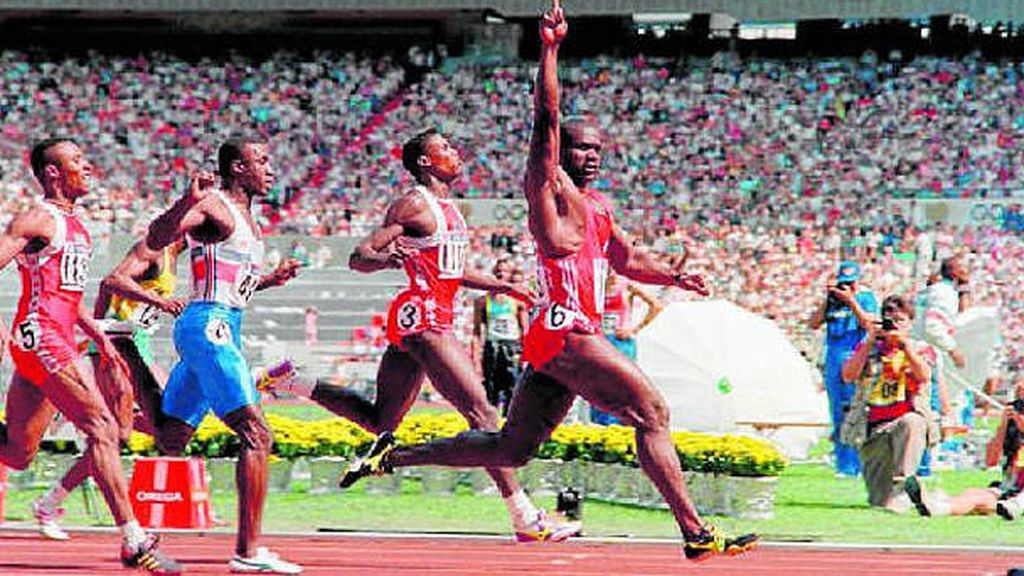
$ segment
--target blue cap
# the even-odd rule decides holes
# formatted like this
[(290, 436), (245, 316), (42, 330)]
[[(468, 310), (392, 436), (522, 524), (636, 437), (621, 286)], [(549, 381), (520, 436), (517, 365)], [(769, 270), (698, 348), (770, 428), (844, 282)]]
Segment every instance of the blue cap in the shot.
[(839, 266), (837, 273), (837, 282), (855, 282), (861, 277), (861, 268), (858, 263), (851, 261), (843, 261)]

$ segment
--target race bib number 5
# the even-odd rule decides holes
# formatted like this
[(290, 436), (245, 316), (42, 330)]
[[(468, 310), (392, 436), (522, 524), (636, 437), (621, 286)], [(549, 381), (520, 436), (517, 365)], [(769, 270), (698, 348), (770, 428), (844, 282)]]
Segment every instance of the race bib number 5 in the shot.
[(30, 320), (26, 320), (15, 327), (13, 336), (19, 348), (25, 351), (32, 351), (38, 346), (40, 335), (40, 326), (34, 321)]
[(563, 330), (571, 327), (575, 320), (575, 312), (557, 303), (553, 303), (547, 310), (544, 315), (544, 323), (546, 328), (550, 330)]

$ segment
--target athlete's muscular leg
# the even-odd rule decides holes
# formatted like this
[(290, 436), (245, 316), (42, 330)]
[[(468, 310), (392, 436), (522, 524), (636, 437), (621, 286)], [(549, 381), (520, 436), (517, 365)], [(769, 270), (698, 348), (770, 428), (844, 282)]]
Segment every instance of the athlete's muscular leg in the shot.
[(165, 417), (161, 409), (162, 399), (162, 386), (167, 380), (167, 374), (155, 366), (151, 368), (142, 357), (135, 343), (129, 338), (115, 338), (113, 343), (130, 368), (135, 402), (142, 408), (143, 418), (135, 418), (135, 424), (140, 430), (155, 437), (159, 435), (159, 431), (163, 425)]
[(15, 372), (12, 378), (6, 401), (6, 425), (0, 424), (0, 428), (3, 432), (0, 447), (0, 462), (13, 469), (22, 470), (28, 467), (38, 450), (39, 445), (47, 427), (52, 420), (56, 409), (40, 389)]
[[(127, 442), (132, 429), (131, 408), (133, 404), (130, 392), (127, 397), (112, 377), (109, 369), (105, 369), (98, 355), (91, 355), (91, 375), (86, 376), (83, 366), (83, 377), (90, 378), (98, 387), (108, 408), (115, 417), (119, 428), (118, 436), (121, 443)], [(71, 492), (92, 474), (92, 463), (89, 454), (82, 454), (65, 473), (60, 482), (61, 487), (67, 492)]]
[(500, 431), (494, 432), (471, 430), (455, 437), (436, 440), (428, 443), (394, 448), (388, 462), (397, 467), (424, 465), (433, 465), (463, 467), (520, 467), (528, 462), (536, 448), (551, 435), (552, 431), (560, 424), (571, 407), (575, 395), (548, 375), (535, 373), (528, 373), (514, 391), (506, 422)]
[(162, 424), (154, 438), (160, 453), (169, 456), (179, 456), (183, 454), (188, 444), (195, 433), (196, 429), (191, 426), (187, 423), (172, 417), (167, 416), (163, 419)]
[(106, 500), (116, 524), (120, 525), (133, 518), (126, 481), (119, 456), (118, 426), (95, 382), (82, 376), (78, 366), (72, 363), (47, 379), (40, 387), (47, 397), (86, 437), (86, 448), (82, 458), (91, 460), (91, 472)]
[[(451, 333), (426, 332), (405, 339), (410, 353), (424, 368), (435, 388), (467, 419), (471, 428), (488, 431), (496, 431), (500, 422), (496, 408), (488, 401), (486, 392), (478, 379), (471, 360), (463, 347)], [(514, 470), (509, 468), (488, 468), (488, 473), (494, 480), (503, 497), (508, 497), (519, 489)]]
[(626, 424), (635, 428), (639, 462), (642, 468), (670, 506), (685, 536), (701, 533), (702, 522), (686, 490), (679, 459), (672, 440), (669, 424), (670, 416), (663, 397), (638, 367), (602, 336), (571, 333), (567, 336), (564, 350), (544, 368), (544, 372), (552, 376), (599, 408), (617, 416)]
[[(143, 407), (143, 418), (117, 417), (120, 442), (126, 442), (133, 428), (154, 436), (162, 453), (172, 455), (181, 455), (195, 431), (187, 424), (164, 416), (160, 410), (162, 392), (157, 378), (139, 354), (133, 342), (126, 338), (116, 338), (112, 341), (129, 366), (134, 390), (134, 396)], [(103, 394), (108, 407), (113, 411), (126, 409), (125, 398), (116, 393), (117, 384), (111, 376), (109, 370), (104, 369), (98, 356), (94, 355), (92, 361), (96, 383)], [(92, 465), (88, 454), (83, 454), (68, 470), (61, 480), (61, 486), (68, 492), (72, 491), (91, 475)]]
[(223, 419), (226, 425), (238, 435), (241, 445), (236, 466), (236, 478), (238, 497), (238, 533), (236, 543), (236, 553), (242, 557), (249, 557), (256, 553), (256, 545), (260, 535), (263, 509), (267, 492), (268, 470), (268, 459), (272, 445), (272, 433), (264, 418), (262, 411), (258, 405), (249, 405), (227, 414)]
[(410, 355), (393, 345), (387, 348), (378, 369), (376, 400), (372, 403), (351, 389), (322, 381), (318, 381), (310, 394), (311, 398), (332, 412), (354, 422), (364, 429), (376, 434), (386, 431), (394, 431), (415, 401), (423, 383), (423, 370), (419, 363)]

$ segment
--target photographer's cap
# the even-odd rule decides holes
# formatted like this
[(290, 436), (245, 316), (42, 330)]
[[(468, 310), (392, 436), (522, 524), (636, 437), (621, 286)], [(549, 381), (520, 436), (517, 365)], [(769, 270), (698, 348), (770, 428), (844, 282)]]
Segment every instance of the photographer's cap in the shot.
[(854, 282), (860, 279), (861, 275), (861, 268), (858, 263), (851, 261), (844, 261), (839, 266), (837, 273), (837, 282)]

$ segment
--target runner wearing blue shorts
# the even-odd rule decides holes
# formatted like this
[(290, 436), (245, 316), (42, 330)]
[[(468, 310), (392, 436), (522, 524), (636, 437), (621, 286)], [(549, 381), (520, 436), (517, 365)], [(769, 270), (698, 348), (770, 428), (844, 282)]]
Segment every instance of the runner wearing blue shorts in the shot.
[(257, 548), (267, 487), (267, 463), (273, 440), (259, 404), (259, 394), (241, 350), (240, 332), (243, 309), (256, 291), (284, 284), (296, 275), (299, 263), (290, 259), (268, 274), (260, 273), (265, 244), (251, 212), (252, 200), (265, 196), (273, 186), (274, 178), (266, 143), (257, 138), (238, 137), (227, 140), (219, 149), (218, 167), (222, 183), (221, 190), (214, 189), (214, 175), (202, 171), (192, 179), (190, 191), (150, 225), (146, 242), (148, 250), (158, 251), (182, 237), (186, 238), (191, 265), (192, 297), (174, 326), (173, 338), (180, 360), (171, 371), (163, 396), (162, 412), (167, 419), (159, 437), (160, 451), (181, 454), (207, 412), (211, 411), (239, 436), (240, 445), (236, 474), (239, 503), (238, 534), (235, 555), (228, 564), (232, 572), (298, 574), (302, 567), (282, 560), (264, 548)]

